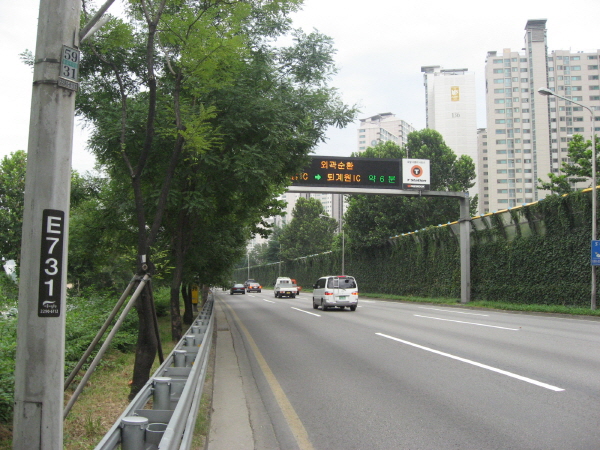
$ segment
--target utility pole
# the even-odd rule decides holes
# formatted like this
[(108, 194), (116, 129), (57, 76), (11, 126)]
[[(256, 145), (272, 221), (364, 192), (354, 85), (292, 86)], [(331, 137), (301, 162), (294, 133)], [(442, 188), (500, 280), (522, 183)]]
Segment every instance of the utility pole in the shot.
[(67, 266), (71, 165), (75, 100), (79, 62), (79, 27), (81, 0), (40, 0), (39, 17), (33, 81), (29, 134), (21, 255), (16, 363), (13, 449), (18, 450), (32, 449), (57, 450), (63, 449), (63, 408), (66, 276)]

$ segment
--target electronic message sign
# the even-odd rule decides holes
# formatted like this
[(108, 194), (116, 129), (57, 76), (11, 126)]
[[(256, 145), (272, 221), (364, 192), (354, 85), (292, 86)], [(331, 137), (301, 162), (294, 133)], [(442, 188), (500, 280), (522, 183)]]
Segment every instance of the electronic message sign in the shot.
[(311, 156), (311, 162), (305, 169), (292, 178), (292, 186), (319, 187), (359, 187), (378, 188), (399, 189), (401, 185), (401, 159), (359, 158), (324, 156)]

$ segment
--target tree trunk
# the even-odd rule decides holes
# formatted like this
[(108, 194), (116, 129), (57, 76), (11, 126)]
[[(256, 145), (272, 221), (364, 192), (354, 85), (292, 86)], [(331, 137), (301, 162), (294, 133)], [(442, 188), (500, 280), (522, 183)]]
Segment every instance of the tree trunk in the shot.
[(171, 334), (173, 342), (178, 342), (182, 336), (182, 321), (180, 311), (180, 303), (179, 290), (181, 285), (183, 265), (177, 264), (176, 263), (171, 284), (170, 293), (170, 304), (171, 326)]
[(192, 285), (188, 283), (182, 289), (184, 304), (185, 309), (184, 310), (184, 315), (183, 320), (185, 324), (190, 325), (193, 323), (194, 318), (194, 314), (192, 300)]
[(157, 352), (158, 342), (154, 327), (154, 322), (151, 305), (152, 299), (151, 287), (147, 283), (136, 303), (136, 309), (138, 314), (139, 324), (139, 328), (135, 360), (132, 382), (129, 398), (133, 399), (137, 393), (141, 390), (147, 381)]

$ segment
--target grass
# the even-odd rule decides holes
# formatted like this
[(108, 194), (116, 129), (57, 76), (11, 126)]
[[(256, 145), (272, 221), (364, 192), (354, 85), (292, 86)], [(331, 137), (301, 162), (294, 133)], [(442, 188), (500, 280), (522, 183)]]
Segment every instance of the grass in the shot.
[[(128, 404), (129, 386), (135, 355), (134, 353), (118, 353), (109, 355), (108, 362), (103, 364), (90, 379), (89, 386), (84, 390), (65, 421), (64, 432), (64, 450), (85, 450), (94, 448), (126, 408)], [(212, 387), (214, 368), (214, 346), (211, 353), (211, 362), (208, 369), (194, 434), (192, 450), (199, 450), (204, 448), (210, 422), (210, 412), (212, 404)], [(169, 317), (159, 318), (159, 328), (165, 357), (172, 351), (174, 344), (170, 339), (171, 334)], [(155, 371), (160, 364), (157, 357), (151, 373)]]
[[(107, 352), (103, 360), (89, 380), (87, 385), (74, 405), (64, 423), (64, 442), (63, 449), (68, 450), (83, 450), (94, 449), (123, 412), (129, 404), (128, 396), (130, 391), (130, 384), (135, 356), (135, 352), (123, 353), (115, 350)], [(214, 369), (214, 346), (213, 346), (194, 434), (192, 450), (200, 450), (204, 448), (210, 422), (210, 412), (212, 404), (212, 388)], [(174, 344), (171, 340), (170, 321), (169, 317), (160, 317), (159, 324), (163, 353), (165, 357), (172, 351)], [(12, 450), (12, 431), (10, 427), (0, 424), (0, 450)], [(74, 382), (65, 395), (65, 405), (76, 387)], [(160, 364), (157, 357), (151, 375), (157, 369)]]
[(466, 304), (460, 303), (460, 299), (444, 298), (426, 298), (383, 294), (361, 293), (361, 297), (382, 299), (394, 301), (405, 302), (426, 303), (457, 306), (472, 308), (481, 308), (523, 312), (535, 312), (555, 314), (562, 314), (584, 316), (591, 316), (600, 317), (600, 310), (594, 310), (587, 308), (577, 306), (559, 305), (535, 305), (511, 303), (487, 301), (472, 301)]

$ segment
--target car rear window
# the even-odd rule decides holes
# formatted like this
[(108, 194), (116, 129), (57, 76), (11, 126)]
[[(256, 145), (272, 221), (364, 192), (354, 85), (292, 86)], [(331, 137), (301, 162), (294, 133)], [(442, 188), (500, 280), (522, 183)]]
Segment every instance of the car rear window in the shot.
[(333, 289), (337, 288), (346, 289), (353, 289), (357, 287), (354, 277), (333, 277), (328, 279), (327, 288)]

